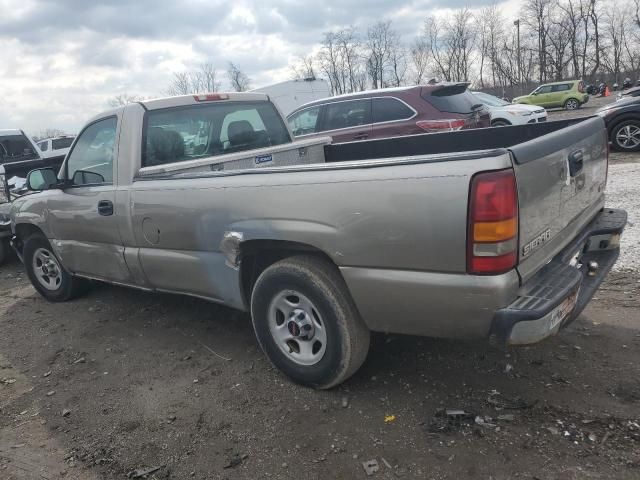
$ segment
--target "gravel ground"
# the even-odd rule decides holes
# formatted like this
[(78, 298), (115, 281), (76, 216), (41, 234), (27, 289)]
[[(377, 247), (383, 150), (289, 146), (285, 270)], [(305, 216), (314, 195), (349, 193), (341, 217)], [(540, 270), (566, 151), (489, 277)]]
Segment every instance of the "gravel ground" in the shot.
[[(582, 316), (560, 335), (532, 347), (505, 350), (481, 343), (398, 336), (375, 335), (368, 361), (352, 379), (330, 392), (317, 392), (293, 385), (269, 364), (257, 346), (249, 320), (245, 315), (195, 299), (143, 293), (99, 284), (86, 297), (66, 304), (48, 304), (35, 294), (17, 260), (0, 269), (0, 479), (248, 479), (265, 478), (317, 479), (398, 478), (461, 479), (640, 479), (640, 279), (637, 266), (638, 229), (638, 156), (612, 156), (609, 185), (609, 203), (629, 209), (632, 224), (624, 237), (620, 269), (612, 272)], [(362, 462), (377, 461), (378, 471), (367, 477)]]

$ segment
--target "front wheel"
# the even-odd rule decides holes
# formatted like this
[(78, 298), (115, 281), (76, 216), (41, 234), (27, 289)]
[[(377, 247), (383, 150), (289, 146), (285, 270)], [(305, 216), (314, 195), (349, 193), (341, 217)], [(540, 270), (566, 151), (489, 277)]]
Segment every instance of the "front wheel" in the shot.
[(52, 302), (63, 302), (74, 298), (84, 293), (90, 284), (87, 280), (72, 276), (63, 266), (55, 254), (47, 238), (39, 234), (34, 234), (24, 242), (23, 253), (24, 263), (27, 274), (33, 286), (43, 297)]
[(9, 246), (8, 242), (4, 239), (0, 239), (0, 265), (3, 265), (6, 261), (8, 257), (9, 251)]
[(626, 120), (615, 126), (611, 133), (611, 140), (613, 145), (616, 150), (629, 152), (640, 151), (640, 120)]
[(511, 125), (511, 123), (505, 120), (500, 119), (496, 119), (498, 120), (493, 121), (491, 125), (494, 127), (498, 127), (507, 126)]
[(565, 102), (564, 107), (567, 110), (575, 110), (579, 108), (580, 107), (580, 103), (578, 100), (574, 99), (569, 99)]
[(257, 338), (263, 350), (275, 366), (297, 383), (320, 389), (327, 389), (339, 384), (355, 373), (364, 361), (368, 352), (370, 336), (368, 329), (360, 317), (343, 280), (336, 267), (327, 261), (309, 256), (299, 256), (282, 260), (268, 267), (259, 277), (252, 293), (251, 304), (252, 321)]

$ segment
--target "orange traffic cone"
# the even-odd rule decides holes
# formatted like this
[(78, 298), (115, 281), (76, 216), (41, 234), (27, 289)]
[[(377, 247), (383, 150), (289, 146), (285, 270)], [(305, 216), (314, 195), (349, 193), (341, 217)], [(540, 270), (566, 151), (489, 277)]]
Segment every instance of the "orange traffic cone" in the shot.
[(611, 93), (608, 86), (605, 87), (604, 95), (602, 96), (607, 97), (611, 95)]

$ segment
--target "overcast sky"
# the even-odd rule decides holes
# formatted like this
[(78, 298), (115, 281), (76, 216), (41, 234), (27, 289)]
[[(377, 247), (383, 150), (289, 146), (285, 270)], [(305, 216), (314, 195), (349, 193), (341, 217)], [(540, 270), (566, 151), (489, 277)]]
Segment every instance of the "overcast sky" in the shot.
[[(224, 72), (228, 61), (233, 61), (248, 74), (254, 88), (289, 79), (289, 64), (299, 57), (317, 48), (323, 32), (351, 25), (363, 28), (380, 20), (391, 20), (395, 29), (408, 41), (417, 35), (426, 16), (439, 10), (469, 5), (475, 8), (491, 3), (491, 0), (324, 0), (314, 2), (301, 0), (0, 0), (0, 128), (21, 128), (33, 136), (45, 128), (60, 128), (74, 134), (88, 118), (108, 108), (108, 100), (117, 94), (126, 93), (147, 96), (162, 96), (174, 72), (188, 70), (203, 62), (210, 62)], [(518, 0), (504, 1), (505, 13), (517, 11)]]

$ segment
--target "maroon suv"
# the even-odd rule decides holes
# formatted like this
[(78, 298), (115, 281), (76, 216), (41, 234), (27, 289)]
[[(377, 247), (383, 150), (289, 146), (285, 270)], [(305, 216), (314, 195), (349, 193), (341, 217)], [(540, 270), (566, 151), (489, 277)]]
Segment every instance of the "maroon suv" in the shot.
[(467, 88), (467, 83), (441, 83), (433, 85), (391, 88), (355, 93), (314, 101), (301, 106), (288, 116), (288, 122), (293, 134), (297, 137), (328, 135), (337, 143), (376, 138), (382, 138), (431, 132), (441, 132), (490, 126), (490, 115)]

